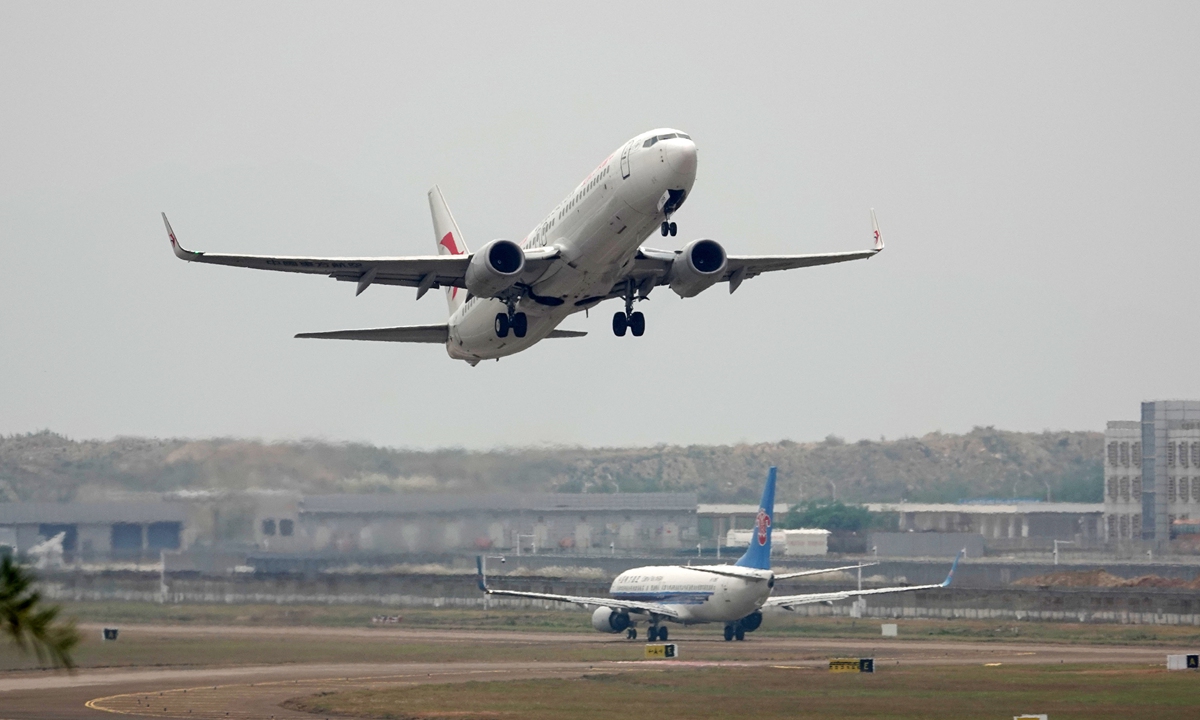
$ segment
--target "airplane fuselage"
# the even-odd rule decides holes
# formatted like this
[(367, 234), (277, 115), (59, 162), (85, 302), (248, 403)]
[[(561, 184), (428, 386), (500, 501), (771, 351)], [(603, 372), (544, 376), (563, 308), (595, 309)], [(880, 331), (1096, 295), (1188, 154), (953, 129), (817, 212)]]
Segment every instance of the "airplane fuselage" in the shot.
[(614, 284), (626, 273), (643, 242), (660, 228), (662, 222), (691, 192), (697, 170), (697, 149), (690, 137), (673, 129), (659, 129), (636, 136), (608, 157), (519, 244), (526, 250), (549, 246), (557, 247), (561, 255), (518, 302), (515, 310), (528, 316), (528, 329), (523, 338), (510, 333), (500, 338), (494, 325), (497, 314), (508, 312), (504, 301), (476, 296), (460, 304), (450, 315), (447, 351), (452, 358), (473, 362), (503, 357), (525, 350), (547, 336), (569, 315), (591, 308), (609, 296)]
[[(684, 624), (705, 623), (728, 623), (737, 621), (760, 609), (771, 593), (773, 576), (770, 570), (737, 569), (744, 573), (745, 578), (728, 575), (735, 567), (727, 565), (698, 567), (656, 566), (636, 568), (623, 572), (614, 579), (609, 594), (617, 600), (657, 603), (670, 607), (679, 613), (677, 621)], [(705, 572), (706, 568), (718, 572)]]

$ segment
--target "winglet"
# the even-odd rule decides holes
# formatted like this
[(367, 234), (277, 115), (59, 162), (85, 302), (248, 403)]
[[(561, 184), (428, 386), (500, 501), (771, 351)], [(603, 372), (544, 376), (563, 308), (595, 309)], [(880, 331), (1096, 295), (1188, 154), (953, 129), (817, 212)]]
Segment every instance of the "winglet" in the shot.
[(871, 212), (871, 216), (874, 241), (874, 251), (879, 252), (884, 249), (884, 242), (881, 235), (875, 211), (872, 207)]
[(966, 552), (966, 548), (963, 548), (958, 554), (954, 561), (950, 570), (946, 578), (941, 585), (943, 587), (949, 587), (952, 583), (954, 574), (958, 564), (961, 559)]
[(181, 259), (188, 261), (194, 260), (203, 253), (192, 252), (185, 249), (179, 244), (165, 213), (163, 211), (162, 216), (169, 238), (174, 254)]
[(477, 555), (477, 583), (479, 590), (485, 593), (490, 592), (486, 584), (483, 567), (483, 559), (481, 555)]

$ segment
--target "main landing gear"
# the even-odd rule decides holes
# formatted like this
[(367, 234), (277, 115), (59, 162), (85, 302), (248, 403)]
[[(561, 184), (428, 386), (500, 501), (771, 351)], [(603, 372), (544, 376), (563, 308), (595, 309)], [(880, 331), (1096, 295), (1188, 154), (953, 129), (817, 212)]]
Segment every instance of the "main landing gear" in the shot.
[(727, 624), (724, 629), (724, 641), (731, 641), (735, 639), (738, 641), (744, 641), (745, 637), (745, 629), (739, 624)]
[(664, 220), (661, 226), (661, 232), (662, 236), (675, 236), (677, 233), (677, 226), (675, 222)]
[(614, 314), (613, 321), (613, 331), (616, 336), (623, 337), (628, 329), (636, 337), (641, 337), (645, 331), (645, 318), (642, 312), (633, 312), (634, 289), (631, 285), (626, 291), (625, 298), (625, 310)]
[(638, 337), (643, 336), (645, 329), (645, 321), (644, 314), (639, 311), (626, 314), (622, 312), (615, 313), (613, 319), (613, 330), (616, 336), (625, 336), (627, 329), (631, 332), (633, 336)]
[(638, 635), (636, 627), (629, 627), (626, 632), (626, 638), (629, 640), (636, 640)]
[(659, 627), (651, 626), (648, 630), (648, 638), (649, 642), (664, 642), (668, 640), (669, 633), (667, 627)]
[(498, 313), (495, 318), (495, 333), (498, 338), (504, 338), (508, 336), (510, 329), (517, 338), (521, 338), (525, 337), (528, 327), (528, 320), (526, 314), (522, 312), (514, 312), (514, 304), (510, 304), (507, 313)]

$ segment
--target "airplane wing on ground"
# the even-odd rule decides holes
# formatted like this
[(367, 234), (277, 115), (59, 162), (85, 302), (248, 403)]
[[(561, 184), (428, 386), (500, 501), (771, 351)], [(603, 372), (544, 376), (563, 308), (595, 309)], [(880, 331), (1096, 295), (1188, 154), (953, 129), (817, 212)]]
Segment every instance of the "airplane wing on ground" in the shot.
[(860, 590), (854, 590), (820, 593), (814, 593), (769, 597), (762, 607), (780, 607), (784, 609), (789, 609), (801, 605), (819, 603), (827, 603), (854, 597), (905, 592), (948, 587), (951, 583), (958, 564), (965, 551), (963, 549), (956, 558), (946, 578), (942, 583), (927, 585), (901, 586)]
[(680, 614), (675, 610), (662, 604), (620, 600), (609, 598), (590, 597), (492, 589), (487, 585), (482, 566), (482, 559), (477, 557), (477, 582), (479, 589), (487, 595), (503, 597), (513, 597), (546, 600), (576, 604), (585, 607), (607, 607), (636, 613), (678, 618)]
[(778, 574), (774, 576), (775, 580), (781, 580), (827, 573), (846, 570), (863, 568), (878, 565), (878, 563), (867, 563), (833, 568), (802, 571), (792, 573)]
[[(766, 272), (770, 272), (837, 263), (874, 257), (885, 248), (873, 208), (871, 213), (874, 243), (871, 249), (862, 251), (793, 255), (772, 255), (754, 256), (728, 255), (726, 269), (717, 282), (728, 282), (731, 295), (746, 280)], [(642, 248), (639, 252), (629, 273), (615, 285), (608, 297), (623, 297), (628, 282), (632, 283), (641, 296), (646, 296), (653, 287), (669, 283), (672, 264), (678, 256), (679, 252)]]
[[(431, 289), (450, 286), (465, 288), (465, 274), (472, 255), (444, 255), (393, 257), (348, 257), (332, 258), (219, 254), (187, 250), (180, 245), (164, 212), (163, 218), (174, 253), (179, 258), (186, 261), (283, 272), (326, 275), (337, 280), (358, 283), (357, 295), (373, 284), (396, 285), (418, 288), (418, 299)], [(526, 269), (521, 278), (521, 282), (532, 282), (542, 275), (559, 252), (556, 247), (548, 247), (525, 250)]]

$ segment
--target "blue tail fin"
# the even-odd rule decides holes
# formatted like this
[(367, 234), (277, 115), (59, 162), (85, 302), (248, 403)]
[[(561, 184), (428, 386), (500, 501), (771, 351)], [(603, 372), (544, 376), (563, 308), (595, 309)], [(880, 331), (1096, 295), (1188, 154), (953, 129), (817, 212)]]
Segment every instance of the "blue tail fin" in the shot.
[(734, 565), (759, 569), (770, 569), (771, 541), (775, 491), (776, 485), (776, 467), (770, 467), (756, 519), (755, 526), (747, 551)]

